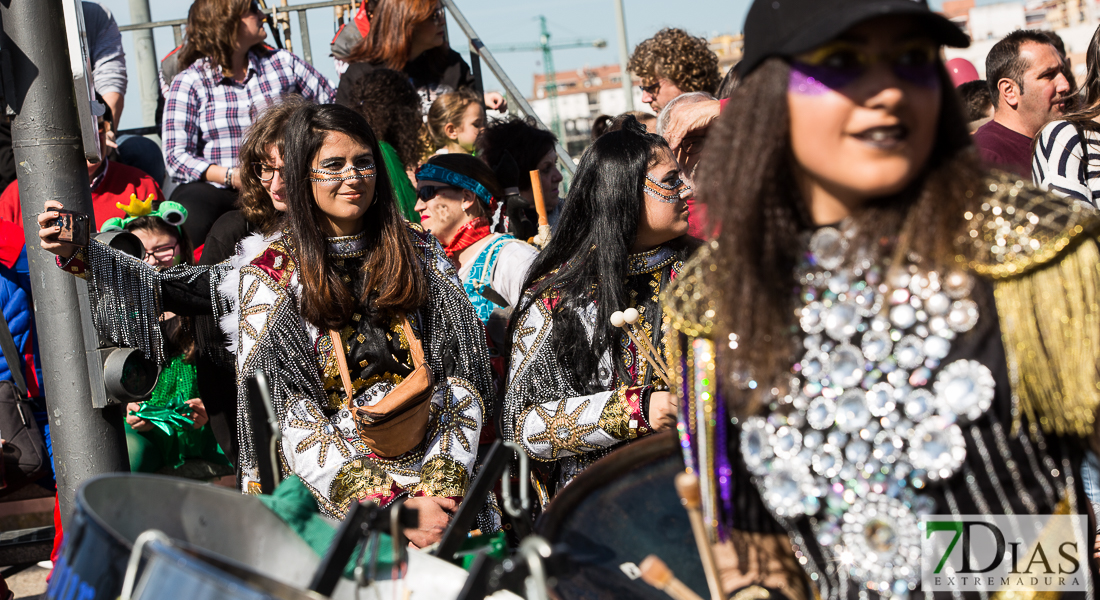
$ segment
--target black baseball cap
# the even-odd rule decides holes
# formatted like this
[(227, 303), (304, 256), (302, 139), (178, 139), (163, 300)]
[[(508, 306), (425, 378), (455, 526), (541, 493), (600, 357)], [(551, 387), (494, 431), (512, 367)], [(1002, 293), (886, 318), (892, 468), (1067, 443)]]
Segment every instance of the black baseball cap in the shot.
[(931, 11), (924, 0), (755, 0), (748, 13), (744, 27), (744, 51), (742, 61), (735, 67), (739, 76), (744, 78), (766, 59), (775, 56), (791, 56), (803, 53), (818, 47), (858, 24), (871, 19), (884, 16), (904, 16), (921, 21), (923, 27), (932, 40), (950, 47), (967, 47), (970, 43), (969, 36), (948, 19)]

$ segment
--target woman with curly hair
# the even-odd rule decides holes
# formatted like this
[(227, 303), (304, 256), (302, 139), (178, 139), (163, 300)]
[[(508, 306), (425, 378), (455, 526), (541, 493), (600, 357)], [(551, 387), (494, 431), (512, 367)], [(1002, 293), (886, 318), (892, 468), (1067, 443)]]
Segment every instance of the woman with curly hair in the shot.
[[(983, 168), (942, 60), (942, 46), (969, 46), (968, 36), (922, 2), (891, 0), (755, 0), (745, 22), (745, 55), (738, 67), (741, 83), (709, 132), (697, 182), (718, 236), (685, 266), (666, 299), (670, 366), (674, 366), (686, 467), (702, 479), (704, 519), (718, 536), (717, 559), (727, 594), (752, 585), (777, 590), (789, 599), (980, 598), (1000, 596), (1001, 576), (987, 589), (974, 589), (966, 579), (922, 577), (922, 557), (944, 556), (949, 573), (965, 560), (926, 538), (922, 517), (1088, 514), (1079, 468), (1099, 403), (1100, 246), (1100, 217), (1072, 201), (1047, 194), (1012, 175)], [(1080, 561), (1082, 580), (1094, 580), (1096, 562)]]
[(352, 85), (346, 104), (365, 118), (378, 137), (384, 163), (402, 216), (410, 222), (419, 223), (421, 218), (414, 208), (417, 200), (410, 173), (417, 166), (422, 155), (426, 154), (424, 124), (420, 109), (420, 98), (406, 74), (392, 69), (375, 69), (366, 73)]
[(659, 113), (666, 104), (678, 95), (689, 92), (702, 91), (713, 95), (716, 91), (721, 78), (718, 67), (718, 57), (709, 49), (707, 41), (700, 37), (694, 37), (681, 29), (665, 28), (637, 46), (628, 64), (628, 70), (642, 79), (642, 101), (650, 105), (654, 112)]

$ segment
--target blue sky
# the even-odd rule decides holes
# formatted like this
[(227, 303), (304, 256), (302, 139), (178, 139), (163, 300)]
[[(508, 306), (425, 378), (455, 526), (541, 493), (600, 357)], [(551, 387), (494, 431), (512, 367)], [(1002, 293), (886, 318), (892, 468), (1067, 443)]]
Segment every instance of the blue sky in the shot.
[[(458, 0), (459, 7), (488, 46), (539, 42), (538, 14), (547, 16), (552, 40), (604, 38), (609, 43), (606, 49), (587, 48), (562, 50), (554, 52), (555, 68), (559, 70), (618, 63), (617, 37), (612, 0), (518, 0), (507, 2), (496, 0)], [(696, 35), (707, 36), (740, 32), (750, 0), (624, 0), (629, 49), (663, 27), (681, 27)], [(308, 12), (315, 65), (327, 76), (334, 79), (336, 72), (327, 51), (333, 32), (332, 9), (315, 9)], [(520, 89), (529, 95), (534, 73), (542, 71), (541, 52), (500, 53), (496, 57)], [(121, 128), (141, 126), (140, 98), (137, 92), (136, 69), (128, 62), (131, 78)], [(185, 1), (149, 0), (153, 21), (185, 18), (190, 3)], [(120, 26), (131, 23), (128, 0), (99, 0), (113, 13)], [(157, 56), (162, 57), (174, 47), (171, 28), (160, 28), (154, 34)], [(450, 37), (456, 50), (465, 53), (466, 41), (461, 31), (451, 23)], [(296, 53), (300, 47), (297, 19), (292, 18), (293, 40)], [(122, 34), (128, 59), (133, 56), (131, 33)], [(499, 85), (487, 75), (486, 89), (500, 89)], [(291, 5), (308, 3), (302, 0), (288, 0)], [(268, 0), (268, 5), (278, 4), (278, 0)]]

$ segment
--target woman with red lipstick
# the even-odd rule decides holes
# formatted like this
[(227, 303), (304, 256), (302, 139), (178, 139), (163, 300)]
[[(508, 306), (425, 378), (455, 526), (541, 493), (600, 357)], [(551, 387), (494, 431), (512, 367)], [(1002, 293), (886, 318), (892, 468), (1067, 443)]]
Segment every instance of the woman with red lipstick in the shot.
[[(696, 182), (720, 234), (690, 261), (666, 297), (670, 367), (674, 370), (686, 467), (702, 478), (704, 520), (712, 525), (723, 587), (732, 594), (756, 586), (750, 597), (822, 598), (999, 597), (1001, 578), (979, 590), (956, 577), (922, 581), (922, 557), (931, 554), (922, 516), (1089, 514), (1078, 472), (1100, 395), (1097, 385), (1100, 356), (1100, 251), (1096, 242), (1100, 219), (1068, 200), (1047, 195), (1014, 176), (982, 169), (941, 60), (941, 45), (966, 46), (966, 34), (922, 3), (905, 0), (756, 0), (747, 15), (740, 85), (710, 130)], [(1079, 548), (1081, 578), (1096, 567)], [(1092, 597), (1085, 590), (1061, 597)]]
[(513, 339), (502, 420), (504, 439), (520, 443), (538, 463), (537, 486), (543, 504), (587, 466), (622, 443), (670, 426), (675, 420), (675, 407), (668, 383), (625, 332), (611, 324), (611, 314), (631, 308), (638, 310), (639, 319), (632, 328), (659, 350), (664, 347), (661, 294), (674, 282), (695, 242), (688, 235), (687, 201), (693, 192), (682, 180), (679, 166), (663, 138), (649, 133), (631, 116), (627, 116), (623, 128), (598, 138), (582, 157), (556, 233), (534, 263), (525, 281), (525, 293), (512, 318)]
[[(377, 68), (386, 68), (405, 72), (422, 97), (421, 112), (426, 115), (433, 101), (444, 93), (461, 89), (474, 89), (475, 81), (471, 70), (459, 54), (446, 45), (446, 18), (443, 6), (438, 0), (371, 0), (367, 7), (370, 18), (370, 28), (367, 34), (352, 50), (347, 60), (350, 64), (342, 76), (335, 98), (337, 103), (355, 108), (353, 94), (354, 86), (364, 75)], [(491, 92), (484, 95), (486, 108), (506, 111), (506, 104), (502, 94)]]
[(518, 304), (526, 275), (538, 251), (508, 234), (492, 233), (490, 217), (495, 213), (502, 194), (492, 170), (483, 162), (469, 155), (459, 154), (436, 155), (417, 170), (417, 211), (420, 215), (422, 226), (441, 242), (446, 253), (458, 269), (459, 277), (481, 320), (487, 323), (495, 307), (513, 307)]

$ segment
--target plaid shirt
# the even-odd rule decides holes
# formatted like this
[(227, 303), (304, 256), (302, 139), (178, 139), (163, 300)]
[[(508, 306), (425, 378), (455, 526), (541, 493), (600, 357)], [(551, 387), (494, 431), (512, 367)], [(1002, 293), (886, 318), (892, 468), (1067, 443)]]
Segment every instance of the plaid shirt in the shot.
[(286, 94), (297, 93), (316, 103), (330, 103), (335, 93), (331, 85), (315, 68), (286, 50), (276, 50), (264, 58), (253, 51), (248, 52), (248, 69), (243, 84), (225, 76), (206, 59), (199, 60), (178, 74), (171, 83), (166, 99), (162, 131), (164, 157), (168, 171), (174, 181), (181, 184), (201, 180), (204, 172), (214, 164), (229, 168), (236, 166), (238, 151), (248, 128), (257, 114)]

